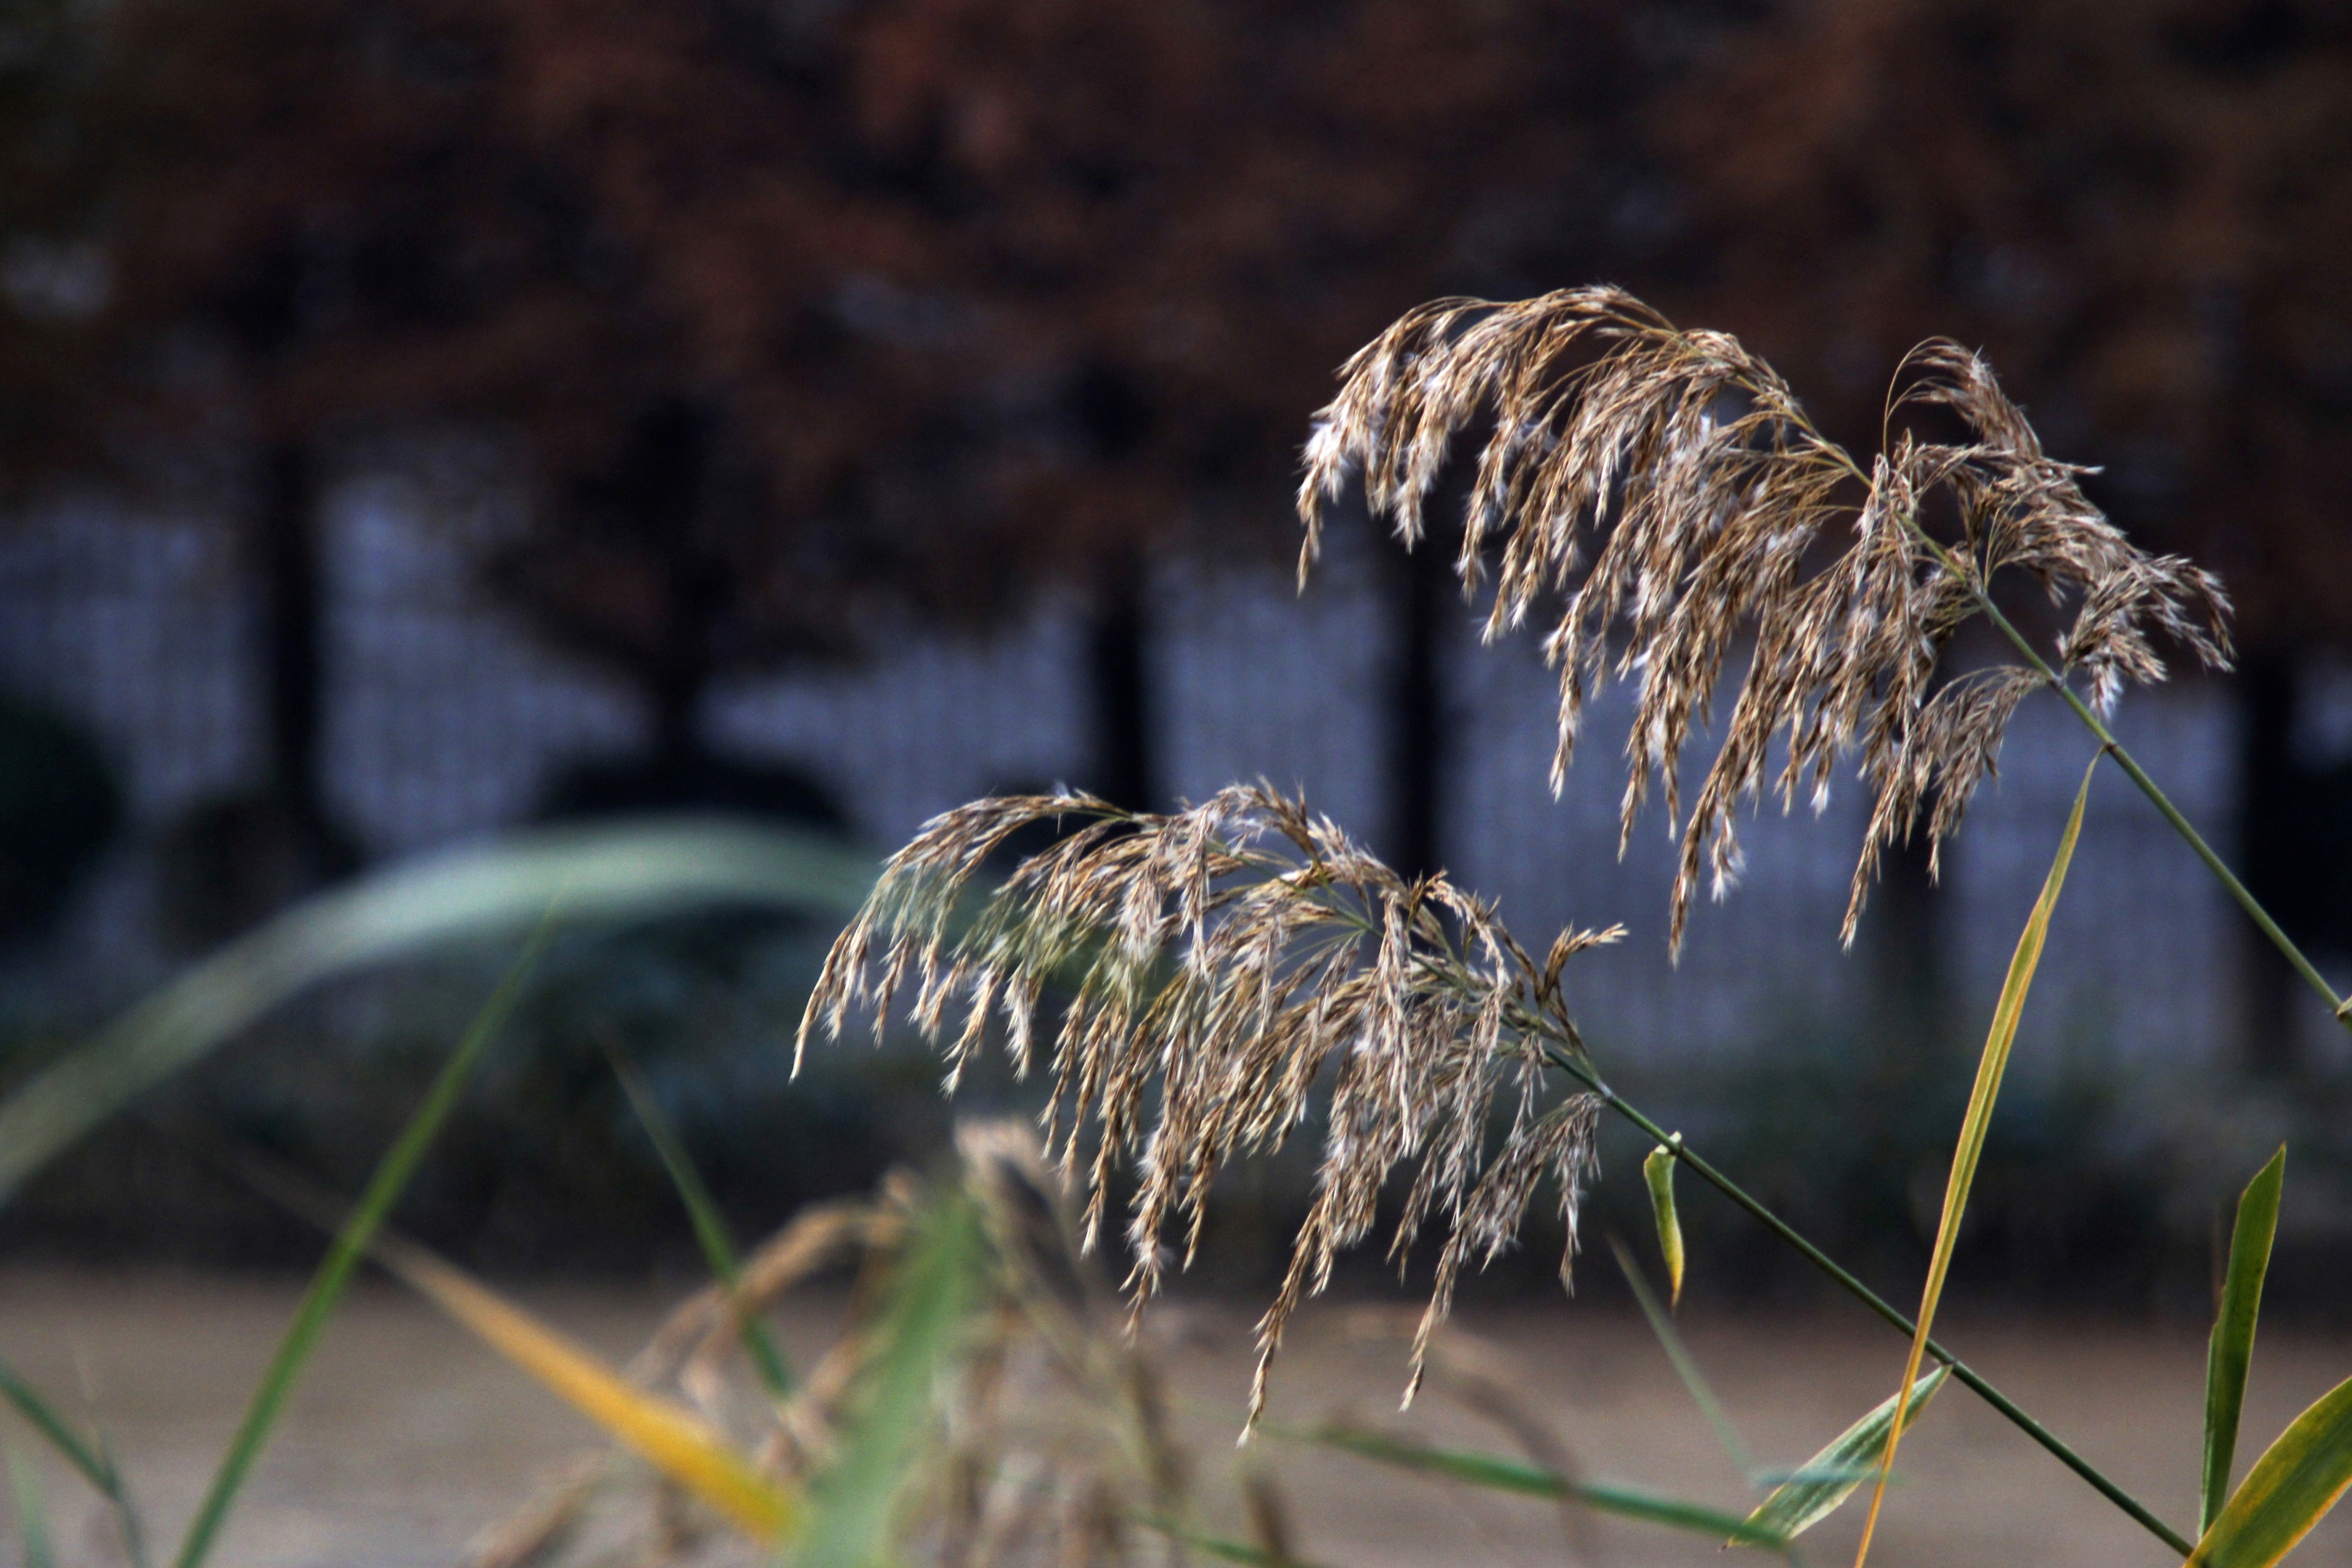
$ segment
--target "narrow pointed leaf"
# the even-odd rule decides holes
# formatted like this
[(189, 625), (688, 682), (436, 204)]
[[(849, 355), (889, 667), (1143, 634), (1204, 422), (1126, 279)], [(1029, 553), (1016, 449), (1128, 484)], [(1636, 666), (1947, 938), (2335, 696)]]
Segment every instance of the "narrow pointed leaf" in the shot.
[(16, 1372), (0, 1363), (0, 1395), (108, 1501), (115, 1514), (131, 1568), (143, 1568), (146, 1561), (142, 1524), (121, 1472), (100, 1432), (93, 1442), (85, 1442), (53, 1406)]
[[(1910, 1388), (1918, 1376), (1971, 1188), (2024, 1006), (2079, 835), (2098, 757), (2095, 756), (2079, 787), (2053, 862), (2019, 940), (1996, 1007), (1956, 1147), (1914, 1335), (1898, 1391)], [(1905, 1424), (1899, 1410), (1887, 1430), (1881, 1468), (1855, 1558), (1855, 1568), (1864, 1565)]]
[(381, 1262), (476, 1335), (683, 1489), (691, 1492), (757, 1541), (773, 1542), (793, 1524), (800, 1513), (796, 1499), (762, 1476), (689, 1411), (633, 1385), (584, 1348), (454, 1267), (410, 1243), (380, 1237), (373, 1250)]
[(2345, 1381), (2302, 1413), (2259, 1459), (2199, 1542), (2185, 1568), (2266, 1568), (2283, 1559), (2334, 1506), (2352, 1480), (2352, 1380)]
[(253, 1465), (257, 1460), (302, 1369), (346, 1286), (512, 1009), (544, 945), (550, 928), (544, 917), (535, 936), (475, 1019), (375, 1171), (313, 1276), (183, 1540), (176, 1568), (196, 1568), (205, 1560)]
[(1471, 1451), (1427, 1447), (1349, 1427), (1323, 1427), (1298, 1434), (1302, 1439), (1403, 1469), (1432, 1474), (1486, 1489), (1575, 1502), (1618, 1516), (1724, 1538), (1735, 1543), (1780, 1549), (1787, 1543), (1780, 1534), (1725, 1511), (1617, 1486), (1574, 1479), (1518, 1460)]
[[(1685, 1274), (1685, 1245), (1676, 1208), (1674, 1183), (1677, 1159), (1673, 1147), (1660, 1145), (1644, 1158), (1643, 1170), (1652, 1204), (1658, 1238), (1670, 1284), (1669, 1308), (1677, 1308)], [(1679, 1145), (1680, 1134), (1669, 1140), (1671, 1145)]]
[(756, 1311), (742, 1300), (742, 1273), (731, 1234), (683, 1143), (635, 1065), (616, 1043), (607, 1041), (607, 1055), (636, 1116), (655, 1147), (688, 1214), (707, 1263), (730, 1298), (730, 1311), (755, 1373), (772, 1399), (783, 1399), (792, 1390), (790, 1369)]
[[(1770, 1493), (1747, 1521), (1751, 1527), (1783, 1539), (1794, 1539), (1836, 1511), (1864, 1481), (1874, 1476), (1895, 1416), (1895, 1397), (1891, 1396), (1811, 1458), (1798, 1472)], [(1906, 1425), (1912, 1424), (1948, 1375), (1948, 1368), (1939, 1365), (1914, 1384), (1903, 1415)]]
[(2226, 1501), (2263, 1289), (2274, 1237), (2281, 1199), (2285, 1149), (2283, 1145), (2248, 1184), (2238, 1207), (2221, 1300), (2210, 1340), (2199, 1531), (2210, 1529)]

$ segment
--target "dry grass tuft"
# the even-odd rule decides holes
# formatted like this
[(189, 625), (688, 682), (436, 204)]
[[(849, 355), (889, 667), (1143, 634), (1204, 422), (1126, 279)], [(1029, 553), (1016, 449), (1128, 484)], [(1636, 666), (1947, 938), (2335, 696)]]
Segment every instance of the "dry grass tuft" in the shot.
[[(964, 1568), (1174, 1563), (1181, 1558), (1138, 1519), (1185, 1519), (1192, 1512), (1189, 1456), (1174, 1442), (1151, 1351), (1118, 1333), (1118, 1314), (1077, 1253), (1061, 1185), (1039, 1160), (1034, 1131), (1009, 1124), (961, 1124), (956, 1134), (957, 1166), (925, 1183), (894, 1171), (873, 1195), (809, 1207), (747, 1259), (740, 1293), (712, 1286), (680, 1304), (629, 1366), (632, 1382), (681, 1396), (774, 1479), (821, 1491), (872, 1414), (869, 1383), (892, 1349), (892, 1283), (931, 1209), (943, 1200), (969, 1202), (990, 1243), (973, 1267), (971, 1309), (960, 1319), (911, 1465), (891, 1482), (892, 1559)], [(604, 1455), (571, 1467), (473, 1548), (468, 1568), (555, 1568), (634, 1563), (645, 1568), (745, 1568), (777, 1557), (683, 1501), (657, 1474)], [(783, 1399), (768, 1396), (743, 1357), (737, 1314), (764, 1312), (821, 1274), (848, 1268), (861, 1279), (842, 1333)]]
[[(1448, 1230), (1414, 1357), (1413, 1379), (1465, 1262), (1490, 1260), (1509, 1243), (1544, 1179), (1558, 1185), (1572, 1253), (1578, 1197), (1592, 1168), (1597, 1100), (1586, 1094), (1543, 1105), (1545, 1049), (1582, 1051), (1560, 994), (1561, 967), (1574, 953), (1618, 933), (1565, 932), (1540, 964), (1521, 949), (1485, 904), (1439, 877), (1407, 883), (1297, 800), (1262, 785), (1233, 788), (1174, 815), (1132, 814), (1077, 794), (985, 800), (936, 818), (889, 862), (865, 910), (834, 945), (800, 1031), (839, 1034), (854, 1007), (870, 1008), (878, 1034), (900, 994), (921, 1031), (948, 1049), (950, 1087), (1001, 1017), (1015, 1071), (1033, 1067), (1050, 985), (1062, 998), (1053, 1030), (1048, 1151), (1086, 1191), (1085, 1239), (1097, 1239), (1114, 1175), (1130, 1160), (1141, 1176), (1126, 1228), (1137, 1306), (1157, 1288), (1170, 1258), (1162, 1236), (1181, 1225), (1189, 1263), (1216, 1171), (1232, 1158), (1275, 1150), (1307, 1115), (1310, 1091), (1329, 1072), (1329, 1106), (1316, 1193), (1276, 1300), (1261, 1322), (1250, 1419), (1264, 1408), (1266, 1370), (1293, 1310), (1327, 1286), (1337, 1253), (1370, 1234), (1383, 1183), (1402, 1166), (1414, 1175), (1391, 1247), (1399, 1259), (1434, 1216)], [(983, 902), (967, 893), (1012, 836), (1043, 823), (1068, 830), (1055, 844), (1021, 862)], [(1508, 1134), (1490, 1156), (1489, 1123), (1507, 1113)]]
[(1473, 592), (1500, 547), (1488, 640), (1517, 627), (1548, 593), (1563, 600), (1543, 648), (1561, 678), (1554, 791), (1571, 760), (1587, 693), (1607, 675), (1609, 638), (1622, 637), (1614, 670), (1639, 685), (1621, 832), (1629, 833), (1655, 777), (1672, 820), (1680, 814), (1676, 764), (1740, 646), (1753, 646), (1722, 741), (1683, 828), (1670, 938), (1677, 949), (1704, 861), (1720, 898), (1740, 868), (1733, 808), (1765, 789), (1769, 744), (1783, 737), (1788, 758), (1774, 782), (1786, 810), (1801, 789), (1821, 806), (1837, 757), (1854, 750), (1875, 800), (1843, 933), (1849, 942), (1880, 852), (1921, 822), (1938, 846), (1994, 762), (2009, 716), (2045, 677), (2031, 666), (2000, 665), (1937, 685), (1938, 655), (2005, 567), (2025, 570), (2074, 613), (2051, 660), (2107, 709), (2125, 684), (2163, 678), (2151, 634), (2168, 635), (2215, 668), (2227, 663), (2226, 600), (2216, 579), (2183, 559), (2139, 551), (2083, 496), (2079, 467), (2052, 460), (1980, 357), (1944, 340), (1916, 348), (1898, 370), (1887, 423), (1940, 407), (1970, 433), (1957, 445), (1901, 435), (1865, 466), (1816, 432), (1779, 375), (1727, 334), (1681, 330), (1622, 290), (1594, 287), (1511, 303), (1444, 299), (1412, 310), (1351, 359), (1307, 445), (1298, 507), (1307, 527), (1301, 577), (1318, 555), (1325, 509), (1360, 479), (1370, 510), (1411, 546), (1423, 538), (1424, 507), (1458, 434), (1490, 419), (1468, 499), (1457, 570)]

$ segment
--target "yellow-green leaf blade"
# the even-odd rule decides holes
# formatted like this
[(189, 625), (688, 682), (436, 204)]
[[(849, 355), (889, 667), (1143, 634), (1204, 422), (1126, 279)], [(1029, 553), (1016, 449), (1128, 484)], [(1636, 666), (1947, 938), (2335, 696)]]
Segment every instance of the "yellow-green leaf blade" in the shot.
[[(1644, 1158), (1643, 1170), (1651, 1200), (1661, 1251), (1669, 1275), (1670, 1306), (1677, 1307), (1684, 1280), (1685, 1254), (1674, 1191), (1675, 1168), (1678, 1161), (1673, 1147), (1660, 1145)], [(1670, 1139), (1670, 1145), (1679, 1145), (1680, 1134)]]
[(669, 1478), (760, 1542), (773, 1542), (796, 1523), (800, 1510), (795, 1497), (761, 1475), (691, 1413), (629, 1383), (584, 1349), (455, 1268), (411, 1245), (379, 1239), (375, 1254), (386, 1266), (463, 1325)]
[(2283, 1559), (2336, 1503), (2352, 1479), (2352, 1380), (2346, 1380), (2301, 1414), (2259, 1459), (2199, 1543), (2186, 1568), (2266, 1568)]
[[(1747, 1519), (1750, 1527), (1766, 1535), (1792, 1540), (1837, 1510), (1873, 1471), (1895, 1416), (1895, 1398), (1892, 1395), (1808, 1460), (1795, 1478), (1777, 1488)], [(1948, 1375), (1949, 1368), (1939, 1365), (1914, 1384), (1903, 1415), (1906, 1426), (1912, 1424)], [(1727, 1545), (1742, 1544), (1733, 1539)]]
[(2209, 1530), (2226, 1502), (2263, 1283), (2274, 1238), (2282, 1192), (2285, 1149), (2284, 1145), (2248, 1184), (2238, 1206), (2221, 1303), (2210, 1340), (2200, 1531)]
[[(1912, 1343), (1898, 1391), (1909, 1388), (1918, 1376), (1963, 1217), (2026, 998), (2046, 940), (2048, 930), (2080, 833), (2090, 787), (2099, 761), (2095, 755), (2085, 771), (2044, 883), (2020, 936), (1996, 1007), (1953, 1157), (1937, 1236)], [(1879, 1475), (1855, 1559), (1855, 1568), (1864, 1565), (1904, 1427), (1900, 1411), (1888, 1427)]]

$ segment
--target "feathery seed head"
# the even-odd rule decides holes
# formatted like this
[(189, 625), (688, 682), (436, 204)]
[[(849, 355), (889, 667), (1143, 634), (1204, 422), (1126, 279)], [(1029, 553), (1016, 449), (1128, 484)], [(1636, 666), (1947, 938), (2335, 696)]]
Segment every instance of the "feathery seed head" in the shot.
[[(1478, 900), (1440, 877), (1406, 882), (1296, 799), (1263, 785), (1233, 788), (1174, 814), (1129, 813), (1076, 794), (985, 800), (937, 817), (888, 863), (862, 912), (833, 946), (800, 1029), (837, 1036), (858, 1006), (883, 1015), (911, 984), (908, 1015), (948, 1055), (950, 1084), (999, 1019), (1016, 1072), (1029, 1070), (1049, 988), (1060, 998), (1052, 1044), (1048, 1152), (1085, 1191), (1087, 1245), (1100, 1235), (1111, 1177), (1128, 1163), (1139, 1179), (1126, 1224), (1130, 1288), (1139, 1307), (1160, 1282), (1171, 1230), (1181, 1229), (1184, 1261), (1197, 1246), (1214, 1174), (1233, 1158), (1276, 1150), (1308, 1115), (1310, 1092), (1328, 1079), (1328, 1123), (1314, 1198), (1277, 1298), (1261, 1323), (1250, 1419), (1264, 1407), (1266, 1370), (1292, 1312), (1328, 1283), (1337, 1254), (1370, 1232), (1383, 1185), (1400, 1168), (1414, 1176), (1391, 1249), (1399, 1259), (1433, 1218), (1446, 1228), (1435, 1290), (1415, 1352), (1413, 1376), (1465, 1261), (1488, 1261), (1510, 1242), (1544, 1178), (1558, 1183), (1572, 1249), (1577, 1202), (1593, 1165), (1594, 1097), (1542, 1103), (1545, 1051), (1582, 1050), (1561, 998), (1561, 970), (1572, 956), (1619, 933), (1567, 931), (1538, 966)], [(1040, 821), (1067, 826), (1065, 838), (1015, 865), (985, 899), (968, 895), (971, 883), (1012, 833)], [(1486, 1147), (1498, 1114), (1508, 1129), (1496, 1153)]]
[[(1905, 359), (1888, 413), (1937, 406), (1969, 429), (1958, 445), (1899, 437), (1865, 467), (1815, 430), (1780, 376), (1726, 333), (1682, 330), (1621, 289), (1589, 287), (1511, 303), (1445, 299), (1412, 310), (1349, 361), (1304, 454), (1302, 580), (1318, 553), (1326, 508), (1354, 483), (1409, 547), (1424, 534), (1423, 509), (1458, 434), (1491, 419), (1472, 479), (1457, 565), (1467, 592), (1484, 579), (1490, 546), (1499, 555), (1487, 639), (1522, 625), (1539, 599), (1562, 601), (1541, 646), (1560, 674), (1554, 792), (1572, 758), (1586, 695), (1610, 674), (1609, 640), (1621, 640), (1613, 674), (1636, 685), (1622, 835), (1657, 784), (1670, 819), (1681, 818), (1677, 762), (1741, 647), (1749, 651), (1721, 744), (1683, 823), (1669, 941), (1679, 949), (1694, 887), (1710, 871), (1719, 896), (1738, 870), (1735, 807), (1763, 793), (1773, 739), (1787, 747), (1775, 787), (1787, 806), (1801, 789), (1820, 801), (1839, 757), (1855, 755), (1874, 802), (1843, 932), (1850, 942), (1879, 852), (1921, 822), (1938, 847), (1995, 763), (2008, 717), (2043, 675), (2030, 666), (2005, 666), (1937, 685), (1937, 659), (1958, 627), (1985, 606), (1994, 574), (2016, 567), (2076, 609), (2052, 661), (2062, 678), (2080, 674), (2103, 709), (2125, 685), (2163, 678), (2153, 636), (2166, 634), (2213, 668), (2228, 662), (2227, 601), (2216, 579), (2183, 559), (2139, 551), (2082, 495), (2079, 467), (2053, 461), (1979, 357), (1949, 342), (1927, 342)], [(1930, 536), (1922, 510), (1934, 496), (1958, 515), (1958, 538), (1948, 548)]]

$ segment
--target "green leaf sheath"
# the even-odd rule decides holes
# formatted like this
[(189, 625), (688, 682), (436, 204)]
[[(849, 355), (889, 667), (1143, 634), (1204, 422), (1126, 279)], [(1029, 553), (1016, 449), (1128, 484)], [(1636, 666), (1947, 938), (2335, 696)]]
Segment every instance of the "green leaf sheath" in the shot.
[(2210, 1340), (2199, 1529), (2209, 1530), (2228, 1499), (2230, 1479), (2264, 1280), (2273, 1243), (2282, 1193), (2285, 1149), (2283, 1145), (2249, 1183), (2238, 1206), (2221, 1298)]

